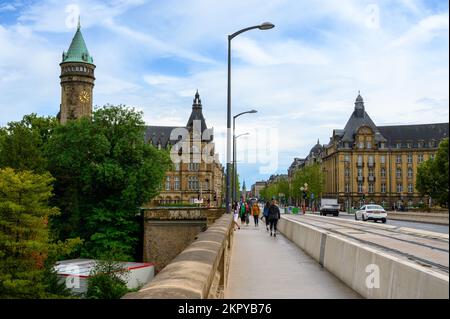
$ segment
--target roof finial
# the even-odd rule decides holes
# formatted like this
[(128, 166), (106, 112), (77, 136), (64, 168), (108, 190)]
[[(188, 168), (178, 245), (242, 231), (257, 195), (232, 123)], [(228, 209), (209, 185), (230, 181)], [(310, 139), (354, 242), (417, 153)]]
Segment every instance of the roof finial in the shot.
[(358, 94), (360, 95), (360, 90), (358, 90)]
[(81, 26), (80, 21), (80, 14), (78, 17), (78, 21), (77, 30), (80, 30)]
[(320, 144), (319, 138), (318, 137), (317, 144)]

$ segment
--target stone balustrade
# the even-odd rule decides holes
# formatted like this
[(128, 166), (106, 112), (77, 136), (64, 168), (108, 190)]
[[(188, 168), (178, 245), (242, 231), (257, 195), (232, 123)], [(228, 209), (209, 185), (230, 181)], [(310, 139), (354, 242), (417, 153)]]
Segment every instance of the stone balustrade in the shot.
[(223, 298), (223, 292), (227, 284), (227, 279), (229, 268), (232, 243), (234, 233), (231, 214), (224, 214), (219, 218), (203, 232), (199, 233), (194, 241), (171, 261), (168, 265), (164, 267), (152, 281), (143, 287), (140, 291), (128, 294), (122, 298), (127, 299), (200, 299)]

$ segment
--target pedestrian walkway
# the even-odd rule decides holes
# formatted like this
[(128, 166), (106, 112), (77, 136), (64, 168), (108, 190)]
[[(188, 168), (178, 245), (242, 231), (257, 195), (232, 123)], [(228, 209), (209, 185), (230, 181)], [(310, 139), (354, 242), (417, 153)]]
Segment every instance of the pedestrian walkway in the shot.
[(327, 271), (314, 260), (294, 244), (279, 233), (276, 237), (271, 237), (266, 230), (264, 223), (260, 224), (259, 228), (254, 227), (253, 222), (248, 226), (241, 226), (240, 230), (235, 231), (228, 282), (224, 297), (231, 299), (255, 299), (259, 298), (266, 299), (304, 299), (341, 298), (345, 299), (356, 298), (361, 298), (358, 294)]

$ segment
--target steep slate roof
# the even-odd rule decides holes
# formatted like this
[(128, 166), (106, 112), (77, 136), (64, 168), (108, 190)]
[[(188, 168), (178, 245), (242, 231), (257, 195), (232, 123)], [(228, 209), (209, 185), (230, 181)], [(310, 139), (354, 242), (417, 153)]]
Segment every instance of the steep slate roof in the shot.
[(203, 132), (207, 128), (205, 119), (202, 113), (202, 107), (201, 100), (198, 91), (198, 89), (193, 100), (192, 111), (190, 117), (187, 123), (186, 127), (191, 128), (193, 127), (194, 123), (195, 119), (196, 120), (200, 121), (201, 127), (201, 132)]
[(168, 145), (172, 145), (176, 143), (179, 139), (171, 140), (170, 139), (170, 135), (173, 129), (174, 129), (178, 127), (170, 126), (146, 126), (145, 139), (146, 143), (150, 143), (156, 146), (160, 144), (162, 148), (166, 148)]
[(341, 141), (348, 142), (354, 142), (354, 137), (358, 129), (362, 126), (367, 126), (371, 128), (375, 133), (375, 141), (379, 142), (387, 140), (383, 136), (379, 131), (377, 127), (365, 111), (363, 99), (359, 94), (355, 102), (355, 109), (347, 123), (344, 129), (344, 134)]
[(405, 125), (389, 126), (377, 126), (383, 136), (386, 137), (388, 145), (393, 147), (399, 140), (403, 144), (407, 142), (412, 142), (415, 147), (419, 140), (426, 142), (434, 140), (439, 141), (444, 138), (449, 137), (449, 123), (438, 123), (434, 124)]
[(86, 63), (93, 64), (93, 58), (89, 54), (88, 50), (81, 32), (80, 29), (80, 22), (78, 22), (77, 30), (73, 38), (70, 46), (68, 51), (63, 53), (62, 59), (62, 63), (67, 62), (81, 62)]
[[(178, 135), (177, 139), (170, 139), (170, 135), (172, 131), (177, 128), (185, 128), (191, 131), (194, 125), (194, 121), (196, 120), (200, 121), (201, 131), (203, 135), (205, 130), (208, 130), (205, 119), (202, 113), (202, 109), (201, 100), (197, 89), (194, 99), (192, 107), (192, 111), (186, 126), (185, 127), (167, 126), (146, 126), (145, 137), (145, 142), (151, 142), (154, 146), (158, 146), (160, 144), (163, 149), (170, 145), (174, 145), (181, 138)], [(211, 141), (213, 138), (211, 134), (211, 137), (207, 138), (202, 137), (202, 141)]]

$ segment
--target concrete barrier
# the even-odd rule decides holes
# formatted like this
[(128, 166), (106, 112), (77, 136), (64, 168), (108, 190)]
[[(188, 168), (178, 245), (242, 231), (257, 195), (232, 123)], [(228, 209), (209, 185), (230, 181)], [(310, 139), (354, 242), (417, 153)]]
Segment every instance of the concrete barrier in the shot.
[(136, 293), (131, 293), (124, 296), (123, 299), (193, 299), (216, 298), (223, 298), (223, 291), (226, 286), (230, 260), (230, 250), (232, 246), (233, 237), (234, 233), (232, 225), (232, 214), (224, 214), (204, 232), (200, 233), (195, 241), (191, 244), (176, 257), (165, 267), (161, 271), (153, 280)]
[(449, 225), (449, 215), (448, 211), (446, 212), (400, 212), (388, 211), (388, 219), (397, 220), (430, 223), (444, 225)]
[(449, 298), (449, 277), (430, 269), (425, 268), (381, 251), (331, 233), (321, 229), (282, 217), (279, 223), (279, 231), (296, 244), (337, 277), (365, 298), (409, 298)]

